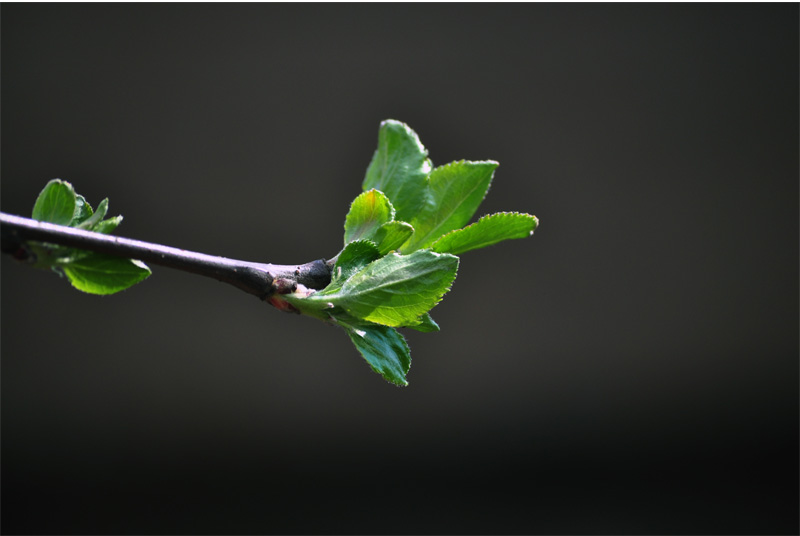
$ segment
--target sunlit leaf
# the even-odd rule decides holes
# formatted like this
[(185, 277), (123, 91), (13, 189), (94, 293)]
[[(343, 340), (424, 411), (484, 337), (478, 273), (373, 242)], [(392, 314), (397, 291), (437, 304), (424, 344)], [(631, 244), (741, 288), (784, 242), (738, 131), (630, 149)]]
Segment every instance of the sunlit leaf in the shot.
[(373, 239), (378, 246), (380, 253), (383, 255), (397, 249), (409, 239), (414, 232), (414, 228), (409, 223), (395, 220), (383, 224), (374, 234)]
[(71, 184), (59, 179), (54, 179), (49, 181), (38, 197), (34, 205), (32, 213), (32, 218), (36, 220), (62, 225), (69, 225), (72, 221), (75, 215), (76, 209), (76, 195)]
[(387, 195), (397, 212), (396, 218), (407, 222), (421, 207), (426, 187), (425, 179), (432, 167), (427, 151), (414, 131), (404, 123), (393, 120), (386, 120), (381, 123), (378, 140), (378, 147), (367, 170), (363, 185), (363, 190), (376, 189)]
[(505, 240), (524, 238), (532, 235), (538, 224), (538, 219), (534, 216), (527, 214), (503, 212), (482, 217), (476, 222), (466, 227), (451, 232), (441, 237), (430, 248), (441, 253), (450, 253), (456, 255), (472, 250), (489, 246)]
[(448, 254), (440, 254), (425, 250), (408, 255), (390, 254), (373, 262), (351, 277), (335, 293), (322, 292), (311, 295), (307, 299), (327, 306), (340, 307), (356, 318), (384, 325), (395, 327), (418, 324), (420, 316), (426, 313), (437, 304), (449, 289), (456, 275), (459, 258)]
[(352, 203), (345, 220), (345, 231), (344, 238), (345, 244), (362, 239), (371, 239), (382, 225), (389, 222), (394, 218), (395, 210), (387, 197), (380, 191), (372, 189), (359, 195)]
[(460, 160), (434, 169), (428, 176), (425, 203), (410, 221), (415, 230), (410, 240), (400, 249), (406, 253), (429, 246), (444, 234), (467, 224), (475, 213), (489, 188), (497, 162), (489, 161), (473, 162)]
[(104, 295), (111, 294), (124, 290), (148, 277), (151, 273), (150, 269), (144, 264), (139, 261), (114, 256), (95, 253), (91, 253), (75, 260), (61, 264), (61, 268), (73, 286), (78, 289), (87, 293)]
[(409, 348), (403, 336), (393, 328), (358, 320), (347, 315), (333, 318), (335, 322), (345, 329), (354, 345), (373, 370), (384, 377), (387, 381), (403, 387), (408, 384), (406, 378), (411, 362)]

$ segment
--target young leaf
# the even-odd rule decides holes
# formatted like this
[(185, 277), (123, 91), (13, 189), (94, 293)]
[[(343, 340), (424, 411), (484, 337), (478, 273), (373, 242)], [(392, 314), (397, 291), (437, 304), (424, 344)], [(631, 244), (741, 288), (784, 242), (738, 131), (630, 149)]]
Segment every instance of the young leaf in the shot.
[(524, 238), (532, 235), (538, 224), (538, 219), (534, 216), (527, 214), (503, 212), (482, 217), (476, 222), (466, 227), (451, 232), (441, 237), (431, 246), (432, 250), (441, 253), (450, 253), (456, 255), (472, 250), (489, 246), (504, 240)]
[(76, 194), (75, 199), (76, 203), (74, 213), (70, 225), (74, 227), (85, 221), (93, 215), (93, 209), (86, 199), (81, 194)]
[(321, 292), (332, 293), (335, 289), (339, 289), (345, 281), (364, 268), (370, 263), (381, 257), (378, 247), (372, 242), (367, 240), (358, 240), (349, 243), (342, 251), (339, 255), (333, 270), (331, 284)]
[(149, 276), (151, 272), (147, 266), (139, 261), (96, 253), (92, 253), (59, 264), (72, 285), (79, 290), (89, 293), (103, 295), (112, 294), (128, 288)]
[(399, 220), (408, 221), (419, 209), (423, 201), (426, 184), (425, 180), (432, 167), (427, 151), (414, 131), (402, 122), (391, 120), (381, 122), (378, 140), (378, 147), (367, 170), (363, 185), (363, 190), (376, 189), (382, 191), (392, 201)]
[(440, 254), (424, 250), (407, 255), (390, 254), (375, 261), (351, 277), (336, 291), (329, 293), (324, 291), (308, 296), (307, 300), (325, 306), (341, 307), (354, 317), (379, 324), (394, 327), (416, 325), (421, 322), (420, 317), (436, 305), (449, 289), (456, 275), (459, 258), (448, 254)]
[(378, 228), (373, 237), (374, 242), (377, 244), (381, 255), (384, 255), (389, 252), (397, 249), (409, 239), (414, 232), (414, 228), (408, 223), (396, 220), (385, 223)]
[(404, 326), (417, 331), (425, 333), (432, 332), (436, 332), (440, 331), (440, 328), (436, 322), (432, 318), (429, 313), (424, 314), (418, 320), (419, 324)]
[(75, 215), (76, 209), (76, 195), (71, 184), (59, 179), (54, 179), (49, 181), (38, 197), (33, 207), (32, 218), (36, 220), (62, 225), (69, 225), (72, 221)]
[(358, 240), (350, 243), (338, 254), (336, 263), (332, 271), (331, 282), (322, 290), (309, 295), (303, 292), (290, 293), (282, 296), (282, 300), (286, 301), (301, 313), (325, 320), (335, 313), (345, 314), (339, 309), (335, 309), (328, 301), (320, 298), (327, 295), (335, 295), (349, 278), (366, 267), (367, 265), (381, 257), (377, 246), (369, 240)]
[(426, 201), (423, 207), (410, 221), (415, 230), (414, 236), (400, 249), (405, 253), (428, 247), (445, 233), (464, 226), (472, 217), (485, 196), (498, 163), (493, 161), (472, 162), (468, 161), (458, 161), (436, 168), (429, 174)]
[(344, 240), (346, 244), (356, 240), (365, 239), (370, 240), (382, 225), (394, 219), (395, 211), (388, 198), (380, 191), (372, 189), (359, 195), (352, 203), (345, 221), (345, 231)]
[(92, 231), (108, 234), (112, 233), (119, 225), (124, 218), (120, 215), (101, 221), (94, 225)]
[(94, 226), (101, 222), (107, 213), (108, 207), (108, 198), (102, 200), (98, 206), (96, 211), (83, 221), (78, 223), (77, 227), (82, 229), (95, 230)]
[(411, 362), (409, 348), (403, 336), (393, 328), (360, 321), (346, 315), (342, 315), (332, 318), (335, 322), (345, 329), (354, 345), (374, 371), (381, 375), (388, 381), (400, 386), (408, 386), (406, 378)]

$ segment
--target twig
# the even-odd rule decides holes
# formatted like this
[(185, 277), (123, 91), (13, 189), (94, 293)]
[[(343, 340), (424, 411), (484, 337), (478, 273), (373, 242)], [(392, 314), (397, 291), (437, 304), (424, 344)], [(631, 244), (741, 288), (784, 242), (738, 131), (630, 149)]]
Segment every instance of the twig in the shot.
[(48, 223), (0, 212), (1, 250), (23, 260), (26, 254), (25, 241), (34, 241), (54, 244), (139, 260), (147, 263), (164, 266), (213, 278), (233, 285), (262, 299), (267, 299), (275, 293), (286, 292), (288, 287), (294, 284), (301, 284), (310, 289), (322, 289), (331, 282), (331, 265), (323, 259), (299, 265), (281, 265), (251, 262), (204, 254), (167, 246)]

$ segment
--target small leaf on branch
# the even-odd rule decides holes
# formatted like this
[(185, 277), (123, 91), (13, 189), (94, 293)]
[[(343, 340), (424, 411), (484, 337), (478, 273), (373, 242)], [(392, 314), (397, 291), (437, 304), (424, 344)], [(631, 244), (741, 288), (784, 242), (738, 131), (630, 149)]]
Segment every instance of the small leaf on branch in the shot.
[(370, 263), (378, 259), (381, 255), (376, 245), (372, 242), (368, 240), (358, 240), (349, 243), (342, 251), (339, 255), (333, 270), (331, 283), (322, 292), (331, 293), (340, 288), (345, 281), (364, 268)]
[(96, 225), (101, 222), (107, 213), (108, 207), (108, 198), (102, 200), (98, 206), (96, 211), (83, 221), (78, 223), (77, 227), (82, 229), (95, 230)]
[(409, 239), (414, 232), (414, 228), (409, 223), (397, 220), (384, 223), (376, 232), (372, 240), (378, 245), (381, 255), (383, 255), (397, 249)]
[(124, 290), (148, 277), (151, 273), (150, 269), (144, 264), (139, 261), (108, 255), (96, 253), (91, 253), (59, 264), (72, 285), (79, 290), (92, 294), (104, 295), (111, 294)]
[(477, 222), (466, 227), (451, 232), (438, 239), (431, 247), (433, 251), (457, 255), (472, 250), (489, 246), (505, 240), (525, 238), (532, 235), (538, 224), (538, 219), (534, 216), (528, 214), (504, 212), (481, 217)]
[(498, 163), (493, 161), (458, 161), (433, 169), (428, 178), (425, 202), (423, 206), (410, 221), (415, 230), (414, 235), (400, 250), (405, 253), (428, 247), (441, 236), (448, 232), (466, 225), (472, 217), (488, 191), (493, 175)]
[(417, 324), (403, 326), (423, 333), (436, 332), (440, 331), (440, 327), (432, 318), (428, 312), (419, 318)]
[(450, 288), (457, 272), (458, 258), (448, 254), (440, 254), (425, 250), (406, 255), (390, 254), (375, 261), (351, 277), (335, 293), (323, 291), (309, 296), (306, 300), (326, 306), (340, 307), (356, 318), (392, 327), (416, 325), (421, 322), (420, 317), (436, 305)]
[(54, 179), (49, 181), (38, 197), (33, 207), (32, 218), (36, 220), (62, 225), (68, 225), (72, 222), (76, 212), (76, 195), (71, 184), (59, 179)]
[[(140, 261), (51, 244), (33, 242), (30, 246), (37, 267), (60, 269), (75, 288), (88, 293), (102, 295), (112, 294), (128, 288), (149, 276), (152, 271)], [(103, 220), (108, 210), (108, 199), (103, 199), (95, 212), (89, 203), (82, 195), (76, 194), (71, 184), (59, 179), (53, 179), (48, 183), (40, 194), (34, 206), (32, 218), (37, 220), (107, 234), (111, 233), (122, 220), (122, 215)]]
[(345, 329), (354, 345), (373, 370), (384, 377), (388, 381), (400, 386), (408, 386), (406, 376), (409, 370), (411, 362), (409, 348), (403, 336), (393, 328), (362, 321), (345, 315), (332, 318), (336, 323)]
[(109, 234), (113, 232), (119, 225), (123, 221), (123, 216), (119, 215), (114, 217), (101, 221), (94, 225), (93, 231), (98, 232), (105, 234)]
[(75, 199), (76, 203), (73, 217), (69, 225), (73, 226), (77, 226), (89, 218), (93, 215), (93, 209), (86, 199), (81, 194), (76, 194)]
[(363, 190), (376, 189), (384, 193), (391, 201), (397, 213), (396, 218), (407, 222), (420, 209), (426, 187), (425, 179), (433, 167), (427, 151), (414, 131), (404, 123), (393, 120), (386, 120), (381, 123), (379, 132), (378, 147), (367, 170), (363, 185)]
[(365, 239), (371, 240), (380, 227), (384, 224), (393, 220), (395, 211), (388, 198), (380, 191), (372, 189), (359, 195), (352, 203), (345, 221), (345, 231), (344, 240), (346, 244), (356, 240)]

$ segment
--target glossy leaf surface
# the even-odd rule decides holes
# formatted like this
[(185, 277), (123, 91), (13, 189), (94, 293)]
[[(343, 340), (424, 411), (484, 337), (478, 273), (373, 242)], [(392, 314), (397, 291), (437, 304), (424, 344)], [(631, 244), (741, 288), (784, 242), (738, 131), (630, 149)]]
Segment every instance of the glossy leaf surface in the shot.
[(62, 225), (68, 225), (72, 222), (76, 212), (76, 195), (72, 186), (68, 183), (59, 179), (54, 179), (49, 181), (38, 197), (34, 205), (32, 213), (32, 218), (36, 220)]
[[(77, 227), (82, 229), (95, 230), (95, 226), (105, 218), (108, 210), (108, 198), (102, 200), (94, 213), (90, 213), (88, 217), (78, 223)], [(73, 222), (74, 225), (76, 222)]]
[(489, 246), (505, 240), (524, 238), (532, 235), (538, 224), (538, 219), (534, 216), (527, 214), (504, 212), (482, 217), (476, 222), (464, 228), (452, 231), (438, 239), (432, 246), (431, 250), (442, 253), (450, 253), (456, 255), (472, 250)]
[(99, 222), (94, 225), (92, 230), (99, 233), (109, 234), (113, 232), (119, 225), (123, 221), (123, 216), (119, 215)]
[(409, 328), (423, 333), (436, 332), (440, 331), (440, 327), (432, 318), (429, 313), (427, 313), (419, 318), (417, 324), (410, 325), (404, 326)]
[(358, 195), (352, 203), (345, 220), (345, 231), (344, 238), (345, 244), (362, 239), (371, 239), (382, 225), (393, 220), (395, 211), (388, 198), (380, 191), (372, 189)]
[(325, 290), (310, 296), (308, 300), (342, 308), (356, 318), (388, 326), (397, 327), (418, 324), (420, 316), (426, 313), (437, 304), (449, 289), (456, 275), (459, 259), (453, 255), (435, 253), (427, 250), (408, 255), (390, 254), (370, 264), (347, 280), (339, 289)]
[(406, 378), (411, 362), (409, 348), (403, 336), (393, 328), (362, 321), (348, 316), (334, 319), (348, 334), (354, 345), (373, 370), (395, 385), (404, 386), (408, 384)]
[(367, 265), (381, 257), (378, 247), (372, 242), (367, 240), (357, 240), (349, 243), (340, 253), (332, 273), (332, 281), (325, 291), (330, 292), (341, 287), (348, 279), (367, 266)]
[(397, 213), (397, 220), (408, 221), (421, 206), (426, 188), (426, 177), (432, 168), (428, 153), (415, 132), (404, 123), (392, 119), (381, 122), (378, 139), (378, 147), (368, 167), (363, 184), (363, 190), (376, 189), (384, 193), (391, 201)]
[(405, 253), (428, 247), (442, 235), (467, 224), (484, 198), (490, 185), (497, 162), (489, 161), (473, 162), (460, 160), (434, 169), (428, 177), (425, 202), (423, 206), (410, 221), (415, 230), (414, 236), (400, 249)]
[(140, 261), (96, 253), (93, 253), (60, 265), (63, 271), (73, 286), (79, 290), (89, 293), (103, 295), (112, 294), (125, 289), (141, 281), (150, 275), (150, 269)]
[(373, 239), (378, 246), (380, 253), (384, 255), (392, 251), (397, 249), (405, 243), (411, 237), (414, 232), (414, 228), (409, 223), (395, 220), (383, 224), (376, 232)]
[(71, 226), (77, 226), (89, 218), (93, 215), (93, 209), (86, 199), (81, 194), (75, 194), (75, 207), (72, 219), (70, 223)]

